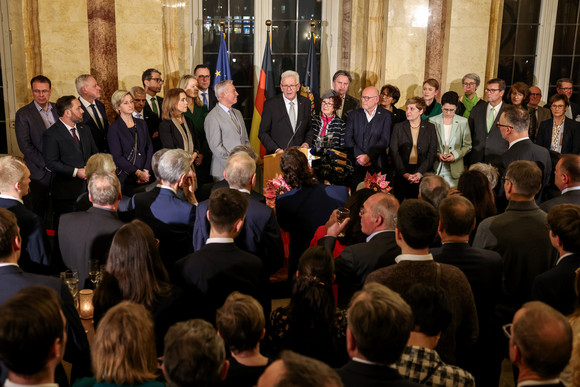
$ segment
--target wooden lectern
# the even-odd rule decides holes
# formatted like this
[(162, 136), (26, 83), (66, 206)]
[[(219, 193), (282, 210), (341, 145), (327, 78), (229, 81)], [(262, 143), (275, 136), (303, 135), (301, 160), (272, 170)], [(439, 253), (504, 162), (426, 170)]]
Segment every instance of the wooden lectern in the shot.
[[(281, 175), (280, 163), (283, 153), (275, 153), (264, 156), (263, 163), (264, 161), (263, 186), (264, 188), (267, 187), (267, 181), (272, 179), (276, 177), (276, 175)], [(299, 148), (308, 158), (309, 153), (309, 149), (305, 148)]]

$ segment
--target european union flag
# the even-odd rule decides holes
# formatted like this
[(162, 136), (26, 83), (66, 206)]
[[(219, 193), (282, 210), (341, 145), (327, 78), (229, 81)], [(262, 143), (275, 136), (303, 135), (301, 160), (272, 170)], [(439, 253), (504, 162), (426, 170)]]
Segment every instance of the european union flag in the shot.
[(229, 58), (225, 41), (225, 33), (221, 33), (221, 39), (216, 68), (214, 79), (214, 86), (220, 82), (224, 80), (231, 80), (231, 73), (229, 61)]
[(303, 82), (300, 94), (310, 99), (311, 103), (311, 109), (314, 109), (314, 104), (319, 98), (319, 82), (316, 53), (315, 46), (315, 34), (312, 30), (306, 67), (302, 78)]

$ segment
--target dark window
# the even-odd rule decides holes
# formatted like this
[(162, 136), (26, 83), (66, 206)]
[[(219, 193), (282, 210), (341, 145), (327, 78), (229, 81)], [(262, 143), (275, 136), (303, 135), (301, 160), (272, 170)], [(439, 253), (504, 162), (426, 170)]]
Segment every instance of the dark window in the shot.
[(505, 0), (504, 3), (498, 70), (498, 77), (505, 80), (508, 88), (515, 82), (522, 81), (530, 85), (533, 84), (533, 78), (536, 56), (536, 46), (538, 31), (541, 0), (528, 0), (524, 1), (512, 0)]

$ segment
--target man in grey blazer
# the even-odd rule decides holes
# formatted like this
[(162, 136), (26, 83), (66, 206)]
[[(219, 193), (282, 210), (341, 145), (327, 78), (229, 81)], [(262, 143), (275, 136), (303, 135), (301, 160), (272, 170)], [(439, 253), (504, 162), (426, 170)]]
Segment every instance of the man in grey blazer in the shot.
[(231, 80), (225, 80), (218, 83), (215, 87), (215, 93), (218, 101), (217, 105), (213, 108), (207, 116), (204, 123), (204, 128), (209, 146), (213, 154), (211, 163), (210, 172), (215, 181), (224, 179), (224, 169), (231, 150), (236, 146), (241, 145), (250, 145), (246, 128), (242, 115), (240, 111), (232, 107), (237, 101), (238, 94)]
[(45, 216), (48, 205), (51, 173), (46, 167), (42, 153), (43, 143), (43, 133), (58, 120), (55, 104), (50, 102), (51, 90), (51, 80), (41, 74), (31, 79), (31, 88), (34, 100), (17, 111), (15, 118), (15, 130), (18, 144), (28, 168), (31, 173), (30, 193), (24, 200), (27, 207), (41, 217)]

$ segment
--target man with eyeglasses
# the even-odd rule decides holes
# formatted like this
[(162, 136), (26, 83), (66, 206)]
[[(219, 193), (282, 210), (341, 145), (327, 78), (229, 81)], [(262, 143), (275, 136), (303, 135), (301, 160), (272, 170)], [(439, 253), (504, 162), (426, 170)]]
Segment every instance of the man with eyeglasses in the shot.
[(573, 344), (573, 331), (566, 317), (551, 307), (541, 302), (536, 301), (524, 304), (513, 317), (513, 322), (503, 326), (504, 334), (509, 340), (509, 357), (514, 366), (519, 370), (517, 382), (517, 386), (565, 386), (560, 380), (560, 375), (570, 360)]
[[(580, 105), (577, 104), (571, 101), (571, 99), (573, 92), (573, 83), (572, 79), (568, 78), (559, 78), (556, 83), (556, 89), (557, 93), (566, 95), (570, 103), (566, 111), (566, 117), (574, 120), (580, 123)], [(546, 106), (548, 108), (550, 107)]]
[(144, 118), (147, 124), (150, 135), (152, 139), (152, 143), (155, 151), (161, 149), (161, 145), (158, 130), (162, 115), (162, 110), (163, 98), (156, 96), (161, 90), (164, 81), (161, 77), (161, 72), (153, 68), (149, 68), (142, 73), (142, 81), (146, 94), (146, 103), (143, 109)]
[(194, 70), (194, 75), (196, 78), (198, 83), (199, 97), (202, 101), (204, 105), (208, 108), (210, 112), (217, 103), (217, 98), (213, 89), (209, 87), (211, 82), (211, 78), (210, 71), (209, 67), (203, 64), (198, 64)]
[(530, 94), (528, 105), (528, 111), (529, 109), (531, 123), (530, 128), (530, 139), (535, 142), (539, 127), (542, 122), (551, 118), (551, 113), (549, 109), (545, 107), (539, 105), (542, 97), (542, 93), (540, 88), (536, 86), (532, 86), (529, 88)]
[(466, 118), (470, 118), (471, 111), (474, 107), (481, 104), (485, 104), (485, 101), (479, 98), (476, 92), (480, 84), (480, 78), (477, 74), (473, 73), (467, 73), (462, 79), (462, 83), (464, 91), (464, 96), (460, 100), (461, 103), (458, 107), (456, 114), (461, 115)]
[(501, 167), (501, 156), (508, 148), (508, 142), (502, 138), (500, 131), (495, 125), (503, 111), (503, 106), (502, 99), (506, 88), (505, 81), (499, 78), (495, 78), (488, 81), (485, 91), (487, 95), (488, 103), (476, 105), (471, 111), (470, 116), (470, 125), (472, 141), (472, 150), (468, 156), (469, 164), (481, 162), (491, 164), (497, 167)]
[(109, 124), (106, 112), (105, 105), (97, 98), (101, 98), (101, 88), (94, 77), (90, 74), (80, 74), (75, 80), (75, 85), (83, 111), (83, 123), (91, 132), (94, 141), (100, 153), (101, 152), (108, 153), (108, 148), (107, 135)]
[(33, 101), (16, 112), (15, 121), (15, 129), (17, 141), (27, 166), (31, 173), (30, 192), (24, 199), (25, 206), (43, 218), (45, 217), (48, 206), (51, 173), (47, 168), (42, 153), (44, 132), (58, 120), (56, 105), (50, 101), (51, 91), (51, 80), (41, 74), (31, 79), (30, 83), (33, 97)]
[(280, 87), (283, 93), (265, 101), (259, 129), (259, 138), (266, 149), (267, 154), (280, 153), (285, 149), (292, 146), (307, 148), (311, 146), (313, 139), (313, 134), (310, 117), (311, 113), (311, 105), (309, 99), (298, 94), (300, 87), (300, 78), (298, 72), (289, 70), (282, 73)]

